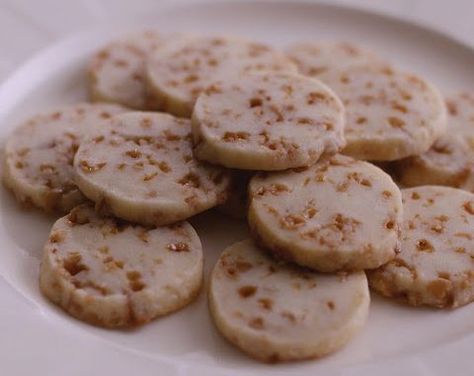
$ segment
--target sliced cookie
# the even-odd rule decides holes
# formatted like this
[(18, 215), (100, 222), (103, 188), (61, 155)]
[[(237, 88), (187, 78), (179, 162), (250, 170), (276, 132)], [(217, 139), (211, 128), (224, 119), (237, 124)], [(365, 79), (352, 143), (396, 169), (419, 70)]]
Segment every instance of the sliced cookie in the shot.
[(283, 170), (288, 168), (312, 165), (324, 154), (334, 154), (344, 146), (344, 110), (343, 105), (330, 89), (316, 80), (292, 73), (282, 72), (267, 72), (231, 78), (219, 84), (215, 84), (200, 95), (195, 106), (192, 119), (196, 156), (200, 159), (232, 168), (255, 170)]
[(82, 138), (90, 132), (96, 131), (113, 115), (126, 111), (125, 107), (105, 104), (79, 104), (58, 108), (50, 112), (34, 116), (22, 124), (11, 134), (6, 143), (5, 152), (3, 182), (12, 191), (20, 202), (38, 207), (48, 212), (67, 212), (76, 205), (85, 201), (84, 197), (77, 188), (73, 180), (73, 159)]
[(111, 217), (103, 217), (97, 214), (90, 205), (82, 205), (72, 210), (70, 214), (58, 220), (53, 226), (48, 240), (45, 246), (40, 271), (40, 288), (44, 295), (74, 317), (92, 324), (107, 327), (117, 327), (141, 324), (185, 306), (198, 294), (202, 280), (203, 257), (201, 244), (198, 236), (190, 224), (183, 222), (166, 227), (150, 228), (132, 225)]
[(351, 66), (363, 64), (386, 64), (381, 58), (371, 51), (362, 47), (349, 42), (341, 41), (325, 41), (321, 42), (300, 42), (290, 45), (286, 50), (287, 55), (297, 66), (300, 73), (308, 76), (317, 78), (324, 82), (326, 76), (334, 72)]
[(211, 314), (218, 329), (225, 338), (250, 356), (266, 362), (297, 360), (319, 357), (336, 351), (348, 342), (366, 322), (370, 300), (366, 276), (363, 272), (339, 275), (320, 274), (274, 260), (259, 249), (248, 239), (230, 246), (222, 253), (211, 275), (209, 290), (209, 305)]
[(264, 44), (235, 38), (207, 37), (196, 37), (178, 45), (157, 51), (149, 59), (147, 65), (147, 77), (150, 90), (163, 104), (164, 110), (178, 116), (190, 117), (195, 102), (201, 91), (216, 81), (225, 81), (240, 74), (255, 71), (271, 70), (278, 71), (296, 71), (296, 66), (280, 52)]
[(249, 181), (255, 173), (241, 170), (232, 170), (232, 175), (230, 188), (228, 196), (225, 202), (219, 206), (219, 210), (223, 213), (235, 219), (244, 219), (247, 217), (248, 207), (248, 189)]
[(453, 308), (472, 302), (474, 297), (474, 194), (453, 188), (437, 186), (424, 186), (416, 188), (402, 189), (404, 205), (404, 219), (402, 228), (401, 251), (393, 260), (378, 269), (369, 272), (369, 282), (372, 288), (383, 295), (401, 300), (413, 306), (424, 305), (442, 308), (448, 307)]
[(168, 224), (185, 219), (224, 202), (226, 198), (229, 181), (228, 171), (202, 163), (193, 158), (190, 120), (178, 119), (162, 113), (131, 112), (111, 118), (108, 130), (89, 138), (82, 142), (74, 161), (77, 184), (86, 197), (95, 202), (99, 210), (112, 213), (120, 218), (142, 224), (159, 225)]
[(145, 61), (150, 54), (170, 43), (176, 43), (183, 39), (183, 36), (178, 34), (164, 35), (154, 30), (146, 30), (112, 42), (94, 54), (89, 63), (88, 70), (88, 85), (90, 97), (93, 101), (102, 101), (118, 103), (137, 110), (156, 109), (161, 106), (153, 96), (147, 92), (145, 82)]
[(402, 203), (399, 189), (388, 175), (376, 166), (341, 155), (336, 155), (306, 169), (296, 169), (283, 172), (257, 175), (252, 179), (249, 187), (250, 205), (248, 218), (250, 227), (256, 239), (278, 257), (324, 272), (332, 272), (340, 270), (357, 270), (375, 268), (391, 260), (399, 249), (399, 228), (402, 218)]
[(382, 67), (373, 64), (350, 67), (333, 72), (325, 77), (325, 82), (332, 88), (342, 101), (346, 109), (346, 117), (345, 134), (347, 145), (343, 153), (359, 159), (378, 161), (387, 161), (396, 160), (426, 152), (436, 140), (445, 132), (446, 124), (446, 111), (443, 99), (437, 89), (420, 77), (395, 70), (389, 67)]
[(448, 114), (448, 132), (439, 138), (428, 151), (418, 156), (408, 158), (399, 162), (396, 167), (401, 183), (408, 187), (430, 184), (451, 186), (467, 190), (474, 191), (474, 93), (463, 92), (451, 96), (446, 99)]

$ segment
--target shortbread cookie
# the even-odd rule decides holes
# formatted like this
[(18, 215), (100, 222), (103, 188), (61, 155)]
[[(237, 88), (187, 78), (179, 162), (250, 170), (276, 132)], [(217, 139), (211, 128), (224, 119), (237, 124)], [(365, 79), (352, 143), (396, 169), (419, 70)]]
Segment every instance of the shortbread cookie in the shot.
[(348, 342), (366, 322), (370, 300), (366, 276), (363, 272), (339, 275), (320, 274), (276, 261), (257, 248), (249, 239), (235, 244), (225, 250), (220, 257), (211, 275), (209, 291), (209, 305), (212, 316), (219, 331), (232, 343), (251, 356), (263, 361), (270, 362), (316, 358), (336, 351)]
[(185, 306), (198, 294), (201, 285), (203, 265), (202, 247), (198, 236), (192, 226), (185, 221), (168, 227), (149, 228), (128, 224), (111, 217), (100, 217), (91, 206), (83, 205), (72, 210), (70, 214), (60, 219), (54, 224), (44, 250), (40, 274), (40, 289), (53, 302), (75, 317), (91, 324), (108, 327), (117, 327), (141, 324)]
[(296, 66), (282, 53), (266, 45), (241, 39), (212, 37), (201, 37), (186, 40), (187, 42), (158, 51), (148, 60), (147, 69), (147, 77), (151, 92), (162, 102), (164, 110), (178, 116), (190, 117), (194, 104), (201, 91), (216, 81), (226, 81), (240, 74), (256, 71), (270, 70), (275, 71), (289, 71), (296, 72)]
[(192, 119), (195, 148), (195, 154), (200, 159), (232, 168), (255, 170), (283, 170), (288, 168), (312, 165), (324, 154), (334, 154), (344, 146), (344, 108), (340, 101), (328, 87), (315, 80), (297, 74), (284, 72), (267, 72), (265, 73), (251, 74), (238, 78), (231, 78), (204, 91), (197, 100)]
[(300, 73), (308, 76), (317, 78), (324, 82), (326, 76), (336, 71), (352, 66), (363, 64), (387, 64), (381, 58), (371, 51), (351, 43), (342, 41), (338, 42), (327, 42), (300, 42), (292, 44), (286, 49), (286, 53), (297, 66)]
[(347, 143), (344, 153), (359, 159), (386, 161), (395, 160), (423, 153), (429, 149), (436, 139), (444, 133), (446, 126), (446, 111), (443, 99), (437, 89), (424, 80), (414, 75), (401, 72), (388, 67), (381, 67), (374, 65), (364, 65), (351, 67), (333, 72), (325, 78), (325, 82), (332, 88), (346, 106), (346, 118), (345, 135)]
[(225, 201), (229, 182), (228, 172), (220, 168), (205, 164), (193, 159), (190, 120), (178, 119), (163, 113), (132, 112), (114, 117), (109, 124), (109, 129), (82, 142), (74, 161), (77, 184), (83, 193), (96, 204), (99, 210), (112, 213), (120, 218), (142, 224), (159, 225), (168, 224), (188, 218)]
[(399, 228), (402, 218), (402, 203), (399, 189), (388, 175), (376, 166), (341, 155), (324, 160), (309, 168), (269, 174), (263, 173), (252, 178), (249, 189), (250, 199), (249, 224), (253, 234), (257, 240), (274, 254), (284, 259), (324, 272), (332, 272), (340, 270), (357, 270), (375, 268), (391, 260), (399, 249)]
[(448, 112), (448, 132), (440, 137), (426, 153), (403, 160), (398, 163), (397, 168), (402, 184), (409, 187), (428, 184), (447, 185), (467, 190), (474, 191), (474, 94), (464, 92), (449, 97), (446, 101)]
[(53, 111), (35, 116), (26, 121), (10, 135), (5, 147), (4, 173), (3, 178), (4, 183), (15, 195), (19, 202), (38, 207), (48, 212), (67, 212), (76, 205), (86, 200), (77, 188), (73, 180), (73, 159), (82, 137), (90, 131), (94, 131), (102, 126), (105, 121), (115, 114), (126, 111), (122, 106), (103, 104), (78, 104), (59, 108)]
[(254, 174), (251, 172), (240, 170), (232, 170), (232, 176), (231, 183), (227, 200), (223, 204), (219, 206), (219, 210), (223, 213), (231, 217), (238, 219), (244, 219), (247, 217), (248, 207), (248, 185), (250, 180)]
[(454, 308), (474, 301), (474, 194), (449, 187), (433, 186), (424, 186), (402, 190), (404, 205), (404, 218), (402, 228), (401, 252), (392, 261), (369, 273), (369, 283), (374, 290), (386, 296), (399, 299), (415, 306), (425, 305), (443, 308), (447, 307)]
[(135, 109), (156, 109), (160, 106), (152, 95), (147, 92), (145, 84), (145, 60), (153, 52), (169, 43), (176, 43), (185, 38), (181, 35), (176, 34), (164, 35), (154, 30), (146, 30), (112, 42), (93, 55), (88, 67), (88, 83), (91, 100), (119, 103)]

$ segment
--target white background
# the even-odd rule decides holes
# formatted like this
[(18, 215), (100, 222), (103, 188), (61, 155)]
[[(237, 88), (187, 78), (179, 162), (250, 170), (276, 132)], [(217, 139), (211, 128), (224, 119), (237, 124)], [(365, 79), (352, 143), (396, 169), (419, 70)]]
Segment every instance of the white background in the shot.
[[(47, 45), (76, 31), (97, 23), (106, 23), (118, 18), (133, 18), (146, 13), (148, 9), (155, 7), (159, 0), (0, 0), (0, 83), (4, 80), (13, 69)], [(407, 18), (440, 30), (474, 46), (474, 0), (338, 0), (332, 2), (352, 5)], [(7, 286), (5, 281), (0, 276), (0, 290), (3, 294), (0, 298), (0, 341), (4, 338), (8, 338), (11, 351), (7, 354), (0, 354), (0, 370), (10, 364), (20, 364), (25, 361), (35, 363), (35, 357), (47, 356), (40, 348), (36, 354), (23, 354), (21, 342), (16, 342), (15, 338), (25, 337), (15, 335), (14, 331), (20, 330), (7, 325), (17, 314), (19, 306), (29, 307), (30, 304), (15, 291)], [(54, 342), (54, 334), (39, 328), (34, 322), (44, 319), (39, 311), (38, 315), (32, 316), (23, 322), (21, 329), (33, 336), (43, 336)], [(176, 0), (172, 3), (182, 3), (196, 0)], [(54, 369), (54, 354), (50, 354), (52, 369)], [(31, 304), (31, 310), (37, 310)]]
[[(164, 2), (173, 3), (197, 2), (194, 0), (59, 0), (0, 0), (0, 82), (16, 66), (34, 53), (50, 43), (75, 31), (96, 23), (106, 23), (119, 17), (133, 18)], [(417, 21), (448, 33), (457, 38), (474, 45), (474, 0), (333, 0), (332, 2), (367, 8)]]

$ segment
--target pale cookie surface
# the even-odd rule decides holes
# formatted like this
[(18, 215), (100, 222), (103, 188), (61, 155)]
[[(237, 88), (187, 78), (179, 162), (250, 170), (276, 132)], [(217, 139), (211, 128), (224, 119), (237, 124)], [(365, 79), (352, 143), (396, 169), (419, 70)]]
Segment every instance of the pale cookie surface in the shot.
[(100, 50), (92, 57), (88, 67), (88, 83), (90, 96), (92, 100), (118, 103), (136, 109), (155, 109), (160, 107), (159, 103), (147, 92), (145, 82), (145, 63), (148, 56), (153, 52), (169, 43), (179, 42), (184, 37), (178, 34), (164, 35), (154, 30), (146, 30), (112, 42)]
[(400, 159), (427, 151), (437, 138), (444, 133), (446, 126), (446, 111), (443, 99), (437, 89), (427, 82), (417, 76), (398, 71), (388, 67), (380, 67), (372, 64), (352, 67), (333, 72), (324, 81), (332, 88), (342, 101), (346, 109), (346, 117), (345, 134), (347, 145), (343, 152), (356, 158), (377, 161), (387, 161)]
[(316, 80), (292, 73), (276, 72), (267, 73), (251, 74), (214, 85), (203, 92), (197, 100), (192, 119), (196, 156), (200, 159), (232, 168), (255, 170), (283, 170), (288, 168), (312, 165), (324, 154), (334, 154), (344, 146), (344, 110), (343, 105), (330, 89)]
[(152, 92), (163, 104), (164, 110), (178, 116), (190, 117), (194, 104), (200, 92), (216, 81), (226, 81), (230, 78), (253, 71), (289, 71), (296, 72), (296, 66), (280, 52), (266, 45), (241, 39), (233, 38), (202, 37), (189, 39), (187, 42), (158, 51), (147, 62), (147, 79)]
[(190, 121), (185, 119), (178, 119), (166, 114), (157, 113), (133, 112), (114, 117), (110, 122), (108, 130), (89, 138), (82, 143), (74, 161), (77, 184), (83, 193), (96, 204), (99, 210), (112, 213), (118, 217), (138, 223), (156, 225), (168, 224), (188, 218), (225, 201), (229, 180), (228, 173), (220, 168), (201, 163), (193, 158)]
[(117, 327), (141, 324), (185, 306), (198, 294), (202, 280), (203, 255), (200, 240), (193, 228), (186, 221), (171, 226), (152, 228), (131, 225), (110, 217), (100, 217), (91, 206), (83, 205), (72, 210), (70, 214), (60, 219), (54, 224), (43, 252), (40, 274), (40, 289), (53, 302), (75, 317), (91, 324), (108, 327)]
[(446, 101), (448, 112), (448, 132), (441, 136), (426, 153), (400, 161), (397, 166), (397, 172), (403, 185), (409, 187), (429, 184), (446, 185), (467, 190), (474, 191), (474, 93), (463, 92), (448, 97)]
[(348, 42), (300, 42), (292, 44), (286, 49), (286, 53), (297, 66), (299, 73), (325, 81), (325, 77), (336, 71), (355, 65), (366, 64), (386, 64), (376, 54), (371, 51), (364, 48)]
[(78, 204), (86, 200), (77, 188), (73, 180), (73, 159), (81, 139), (89, 133), (98, 130), (112, 115), (127, 111), (121, 106), (102, 104), (79, 104), (59, 108), (53, 111), (35, 116), (25, 122), (11, 134), (6, 143), (3, 180), (5, 184), (15, 195), (19, 202), (38, 207), (48, 212), (66, 212)]
[(363, 272), (341, 275), (320, 274), (288, 264), (277, 262), (255, 246), (250, 239), (234, 244), (223, 252), (212, 272), (209, 290), (209, 303), (211, 314), (218, 329), (229, 341), (251, 356), (267, 362), (271, 362), (315, 358), (334, 352), (348, 342), (366, 322), (370, 300), (366, 276)]
[(251, 181), (249, 189), (250, 205), (248, 219), (253, 234), (259, 242), (274, 254), (284, 259), (325, 272), (332, 272), (340, 270), (355, 270), (375, 268), (385, 263), (394, 257), (399, 247), (399, 228), (402, 218), (402, 205), (400, 191), (390, 177), (376, 166), (344, 156), (337, 155), (331, 158), (326, 159), (307, 169), (290, 170), (278, 173), (256, 175)]
[(448, 307), (454, 308), (474, 301), (474, 194), (450, 187), (424, 186), (402, 190), (404, 205), (404, 218), (402, 230), (401, 252), (391, 261), (378, 269), (369, 272), (369, 281), (373, 289), (386, 296), (402, 300), (412, 305), (427, 305), (441, 308)]

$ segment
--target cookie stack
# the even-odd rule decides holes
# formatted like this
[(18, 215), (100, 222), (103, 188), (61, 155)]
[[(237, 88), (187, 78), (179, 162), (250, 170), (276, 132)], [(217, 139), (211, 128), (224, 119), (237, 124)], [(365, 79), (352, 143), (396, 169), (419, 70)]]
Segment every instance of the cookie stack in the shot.
[[(251, 237), (224, 249), (211, 274), (208, 292), (210, 314), (222, 335), (252, 357), (269, 362), (320, 357), (341, 348), (364, 326), (370, 309), (369, 285), (377, 292), (415, 306), (458, 307), (474, 300), (474, 196), (471, 191), (474, 129), (474, 95), (460, 94), (445, 102), (438, 90), (423, 78), (399, 70), (374, 53), (347, 43), (297, 43), (283, 52), (263, 44), (237, 38), (182, 35), (147, 31), (111, 43), (93, 56), (87, 72), (91, 100), (104, 103), (72, 105), (29, 119), (12, 134), (6, 146), (4, 182), (19, 200), (47, 211), (67, 213), (54, 224), (43, 252), (39, 283), (44, 295), (76, 318), (101, 326), (118, 327), (143, 323), (187, 305), (201, 290), (204, 252), (197, 232), (185, 220), (215, 206), (223, 212), (248, 221)], [(393, 179), (413, 188), (400, 189)]]

